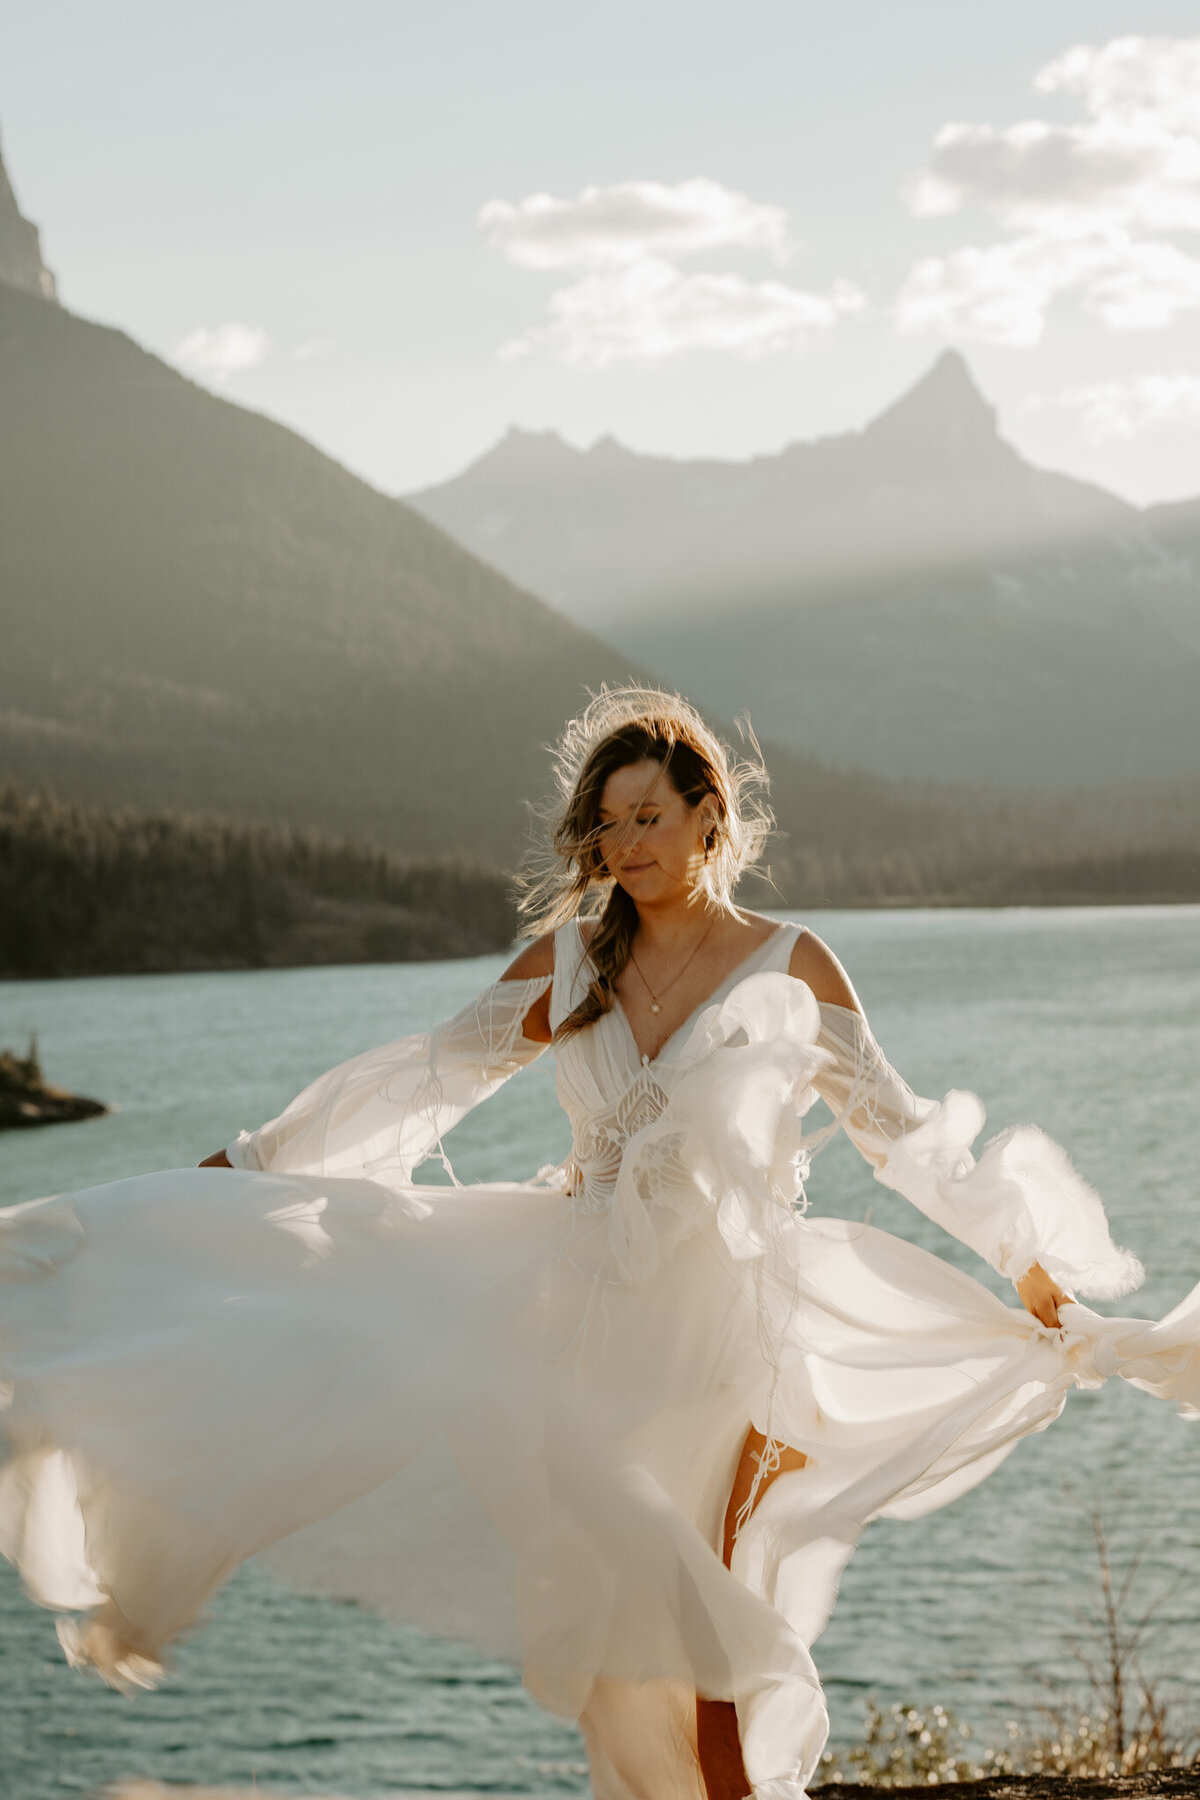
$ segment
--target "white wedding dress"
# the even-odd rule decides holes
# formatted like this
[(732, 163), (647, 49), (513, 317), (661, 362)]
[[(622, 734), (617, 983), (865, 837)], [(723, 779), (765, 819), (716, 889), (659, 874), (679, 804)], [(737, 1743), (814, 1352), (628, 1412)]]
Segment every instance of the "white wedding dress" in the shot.
[[(755, 1800), (797, 1800), (827, 1733), (822, 1691), (810, 1654), (857, 1536), (873, 1515), (915, 1516), (960, 1495), (1059, 1411), (1070, 1388), (1118, 1374), (1195, 1414), (1200, 1407), (1200, 1299), (1195, 1293), (1162, 1323), (1102, 1317), (1076, 1303), (1053, 1332), (938, 1258), (875, 1228), (806, 1215), (808, 1163), (835, 1128), (844, 1128), (886, 1183), (1014, 1279), (1036, 1260), (1073, 1292), (1112, 1299), (1137, 1285), (1139, 1264), (1112, 1244), (1100, 1202), (1048, 1138), (1024, 1126), (971, 1153), (984, 1113), (972, 1094), (919, 1100), (890, 1068), (858, 1014), (823, 1004), (786, 972), (799, 927), (782, 926), (647, 1060), (619, 1008), (556, 1048), (558, 1094), (574, 1129), (570, 1161), (527, 1182), (415, 1187), (411, 1177), (458, 1118), (541, 1052), (521, 1026), (548, 986), (556, 1026), (582, 997), (589, 975), (576, 925), (557, 932), (553, 980), (499, 982), (445, 1026), (364, 1054), (317, 1080), (278, 1118), (229, 1147), (234, 1167), (148, 1175), (0, 1212), (0, 1417), (10, 1452), (0, 1471), (0, 1542), (35, 1599), (56, 1609), (66, 1654), (124, 1687), (154, 1682), (163, 1651), (240, 1561), (369, 1494), (438, 1442), (512, 1561), (512, 1599), (527, 1687), (547, 1706), (583, 1725), (597, 1800), (704, 1800), (695, 1746), (695, 1693), (735, 1699)], [(724, 1567), (718, 1546), (733, 1475), (749, 1423), (810, 1459), (765, 1489)], [(471, 1567), (434, 1528), (417, 1552), (454, 1595), (456, 1627), (472, 1629)], [(822, 1130), (808, 1116), (819, 1095), (835, 1116)]]

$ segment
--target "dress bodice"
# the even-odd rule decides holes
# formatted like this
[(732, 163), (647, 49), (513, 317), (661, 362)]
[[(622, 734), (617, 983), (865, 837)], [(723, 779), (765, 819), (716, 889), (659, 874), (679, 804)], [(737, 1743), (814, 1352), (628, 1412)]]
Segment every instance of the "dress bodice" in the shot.
[[(569, 1163), (530, 1184), (566, 1192), (573, 1213), (611, 1211), (611, 1236), (622, 1279), (637, 1280), (662, 1257), (664, 1243), (712, 1214), (735, 1257), (758, 1257), (784, 1218), (802, 1209), (806, 1175), (814, 1154), (841, 1129), (874, 1167), (877, 1178), (1014, 1280), (1037, 1262), (1072, 1291), (1110, 1298), (1129, 1291), (1141, 1277), (1137, 1259), (1113, 1244), (1099, 1197), (1074, 1173), (1061, 1150), (1030, 1127), (1016, 1127), (991, 1140), (977, 1161), (971, 1148), (986, 1118), (976, 1096), (953, 1090), (940, 1104), (917, 1095), (889, 1064), (860, 1011), (825, 1002), (785, 972), (802, 926), (784, 924), (741, 961), (651, 1057), (640, 1054), (620, 1003), (591, 1026), (555, 1045), (558, 1096), (573, 1128)], [(576, 922), (556, 932), (554, 975), (498, 980), (433, 1029), (367, 1050), (315, 1079), (278, 1117), (233, 1140), (226, 1153), (234, 1168), (371, 1181), (407, 1197), (421, 1163), (444, 1155), (444, 1134), (547, 1047), (524, 1036), (524, 1021), (549, 989), (551, 1022), (556, 1028), (587, 991), (591, 964)], [(831, 1123), (806, 1132), (805, 1115), (818, 1098), (831, 1109)]]
[[(619, 1002), (593, 1025), (555, 1045), (557, 1094), (572, 1126), (572, 1154), (566, 1170), (569, 1188), (578, 1210), (601, 1210), (609, 1206), (628, 1139), (654, 1122), (667, 1106), (674, 1082), (711, 1047), (704, 1026), (739, 981), (761, 971), (787, 972), (793, 947), (804, 927), (785, 923), (734, 967), (714, 991), (678, 1026), (654, 1057), (639, 1053), (631, 1026)], [(555, 933), (555, 966), (550, 1005), (552, 1030), (583, 1000), (593, 974), (578, 922), (571, 920)]]

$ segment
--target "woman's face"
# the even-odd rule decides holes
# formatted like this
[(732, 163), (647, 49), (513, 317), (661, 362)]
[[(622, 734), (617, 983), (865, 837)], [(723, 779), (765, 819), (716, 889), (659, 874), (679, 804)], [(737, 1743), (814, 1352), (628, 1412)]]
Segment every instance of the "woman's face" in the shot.
[(609, 873), (637, 904), (653, 905), (687, 897), (695, 884), (705, 860), (704, 838), (718, 819), (714, 796), (706, 794), (694, 808), (680, 795), (661, 766), (650, 758), (621, 767), (609, 776), (602, 791), (598, 811), (598, 846)]

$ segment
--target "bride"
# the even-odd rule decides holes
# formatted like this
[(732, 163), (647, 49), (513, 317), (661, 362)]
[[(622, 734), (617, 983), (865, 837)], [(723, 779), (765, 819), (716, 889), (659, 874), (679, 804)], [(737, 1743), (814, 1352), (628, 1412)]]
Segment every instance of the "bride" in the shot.
[[(1061, 1409), (1068, 1391), (1118, 1374), (1196, 1415), (1200, 1407), (1200, 1301), (1195, 1294), (1161, 1323), (1098, 1316), (1072, 1296), (1119, 1297), (1142, 1278), (1136, 1258), (1113, 1245), (1099, 1199), (1040, 1131), (1019, 1126), (972, 1153), (985, 1114), (971, 1093), (920, 1099), (886, 1063), (839, 962), (812, 932), (740, 909), (732, 892), (767, 835), (757, 764), (735, 764), (691, 707), (655, 689), (606, 690), (567, 730), (556, 761), (562, 802), (525, 902), (541, 930), (495, 984), (446, 1024), (360, 1055), (317, 1079), (279, 1115), (194, 1169), (136, 1178), (0, 1211), (0, 1543), (35, 1600), (54, 1609), (67, 1658), (125, 1689), (154, 1684), (167, 1647), (239, 1562), (373, 1491), (440, 1442), (465, 1493), (512, 1557), (511, 1599), (527, 1688), (548, 1707), (581, 1723), (598, 1800), (797, 1800), (820, 1758), (828, 1722), (810, 1647), (828, 1616), (842, 1567), (870, 1517), (913, 1517), (959, 1496)], [(521, 1182), (419, 1186), (413, 1177), (453, 1124), (550, 1045), (573, 1140), (567, 1163)], [(807, 1213), (811, 1162), (836, 1129), (848, 1133), (876, 1175), (1010, 1278), (1023, 1305), (1012, 1308), (947, 1263), (882, 1231)], [(435, 1532), (420, 1557), (443, 1572), (470, 1624), (470, 1581)]]

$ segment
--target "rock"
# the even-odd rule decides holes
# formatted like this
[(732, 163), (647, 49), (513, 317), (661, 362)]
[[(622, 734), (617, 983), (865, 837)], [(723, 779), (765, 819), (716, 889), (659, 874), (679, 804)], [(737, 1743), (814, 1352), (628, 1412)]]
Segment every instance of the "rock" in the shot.
[(12, 186), (0, 154), (0, 281), (51, 301), (57, 301), (55, 278), (42, 259), (38, 228), (21, 214)]
[(0, 1130), (65, 1122), (74, 1122), (106, 1114), (110, 1109), (101, 1102), (51, 1086), (44, 1081), (35, 1040), (24, 1058), (9, 1050), (0, 1051)]

